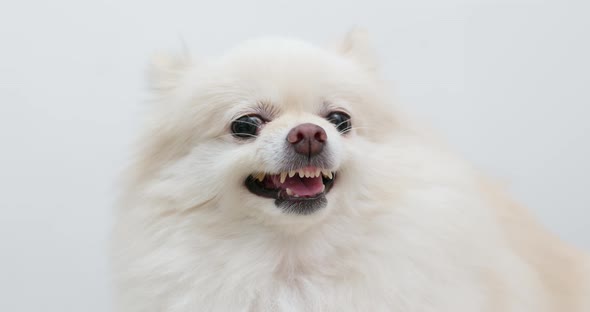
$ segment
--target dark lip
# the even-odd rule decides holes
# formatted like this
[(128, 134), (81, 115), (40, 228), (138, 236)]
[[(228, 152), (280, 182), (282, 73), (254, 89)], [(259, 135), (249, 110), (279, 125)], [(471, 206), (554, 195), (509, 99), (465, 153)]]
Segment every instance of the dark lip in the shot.
[(275, 205), (280, 208), (289, 213), (304, 214), (310, 214), (326, 206), (327, 202), (326, 196), (332, 188), (337, 177), (337, 173), (334, 172), (332, 180), (326, 177), (321, 177), (325, 187), (323, 192), (311, 197), (296, 197), (287, 195), (285, 191), (280, 189), (271, 189), (264, 187), (262, 183), (257, 180), (251, 175), (246, 178), (245, 183), (246, 188), (253, 194), (265, 198), (275, 199)]

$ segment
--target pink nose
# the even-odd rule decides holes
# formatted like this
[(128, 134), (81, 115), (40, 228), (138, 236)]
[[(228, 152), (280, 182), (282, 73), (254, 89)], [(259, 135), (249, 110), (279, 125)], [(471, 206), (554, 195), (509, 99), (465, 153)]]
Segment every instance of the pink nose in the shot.
[(327, 140), (327, 136), (323, 128), (317, 125), (310, 123), (304, 123), (306, 124), (301, 124), (291, 129), (287, 136), (287, 140), (293, 147), (298, 154), (304, 155), (309, 157), (317, 155), (322, 151)]

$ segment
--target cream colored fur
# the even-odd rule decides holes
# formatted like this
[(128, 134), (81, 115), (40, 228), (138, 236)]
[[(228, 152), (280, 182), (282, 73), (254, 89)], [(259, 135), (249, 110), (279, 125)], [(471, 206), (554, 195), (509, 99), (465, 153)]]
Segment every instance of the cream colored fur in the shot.
[[(160, 57), (154, 63), (151, 83), (157, 98), (135, 161), (126, 176), (128, 181), (118, 212), (113, 238), (116, 310), (121, 312), (252, 311), (450, 311), (481, 311), (590, 312), (590, 265), (587, 256), (573, 250), (546, 232), (524, 211), (431, 136), (418, 128), (392, 104), (387, 85), (381, 82), (364, 32), (354, 31), (335, 49), (322, 49), (299, 41), (269, 38), (248, 42), (220, 57), (209, 61)], [(288, 130), (302, 122), (313, 122), (326, 129), (338, 176), (328, 197), (328, 206), (312, 215), (284, 214), (272, 201), (249, 193), (242, 183), (254, 171), (273, 172), (281, 163), (279, 148)], [(256, 139), (241, 143), (231, 136), (228, 128), (232, 118), (252, 111), (258, 104), (277, 113)], [(344, 137), (319, 114), (334, 107), (350, 111), (354, 129)]]

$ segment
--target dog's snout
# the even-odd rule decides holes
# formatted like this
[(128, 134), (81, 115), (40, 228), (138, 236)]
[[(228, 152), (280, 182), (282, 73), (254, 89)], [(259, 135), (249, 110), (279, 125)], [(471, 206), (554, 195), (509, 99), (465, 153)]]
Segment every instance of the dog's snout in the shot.
[(323, 128), (315, 124), (309, 123), (301, 124), (291, 129), (287, 136), (287, 140), (293, 147), (298, 154), (304, 155), (309, 157), (317, 155), (322, 151), (327, 140), (327, 135)]

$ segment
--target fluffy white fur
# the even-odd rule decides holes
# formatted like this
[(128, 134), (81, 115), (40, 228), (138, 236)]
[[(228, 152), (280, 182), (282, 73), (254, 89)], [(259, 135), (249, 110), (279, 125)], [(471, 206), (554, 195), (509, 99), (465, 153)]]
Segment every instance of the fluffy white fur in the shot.
[[(150, 77), (157, 99), (135, 163), (127, 174), (128, 182), (118, 213), (113, 246), (117, 312), (246, 311), (572, 311), (590, 311), (590, 270), (586, 256), (564, 245), (535, 224), (528, 214), (481, 178), (479, 174), (409, 122), (391, 103), (386, 86), (380, 81), (372, 52), (362, 31), (351, 32), (336, 49), (324, 49), (294, 40), (265, 39), (248, 42), (218, 58), (209, 61), (161, 57), (156, 60)], [(275, 172), (281, 163), (280, 147), (289, 129), (306, 121), (325, 128), (338, 176), (325, 208), (311, 215), (286, 214), (274, 205), (274, 200), (252, 195), (244, 186), (244, 179), (254, 171)], [(260, 109), (261, 103), (276, 116), (254, 140), (240, 141), (231, 136), (228, 126), (234, 117)], [(335, 107), (351, 112), (354, 129), (344, 137), (320, 114)]]

